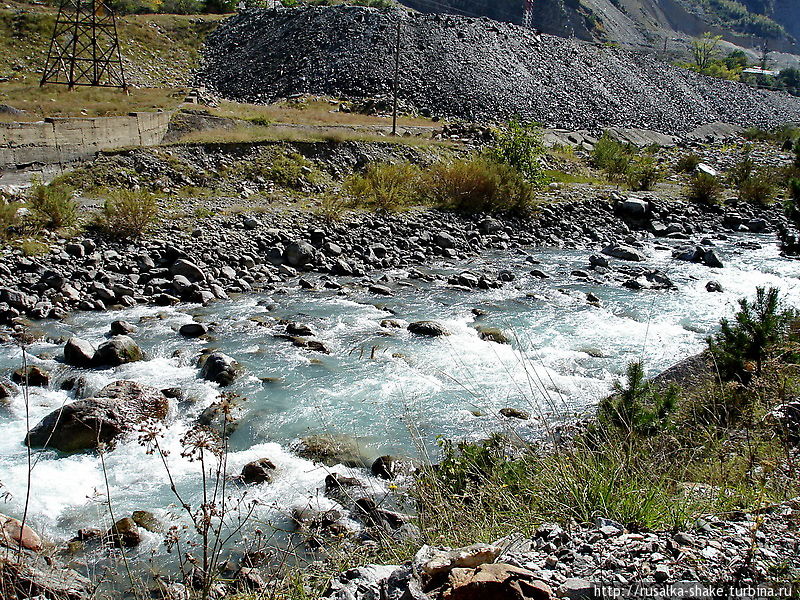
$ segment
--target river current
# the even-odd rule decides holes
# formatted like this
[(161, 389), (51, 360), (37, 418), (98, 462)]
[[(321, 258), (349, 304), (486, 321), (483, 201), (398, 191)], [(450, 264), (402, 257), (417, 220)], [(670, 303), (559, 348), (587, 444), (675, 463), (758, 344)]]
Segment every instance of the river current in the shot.
[[(99, 345), (115, 319), (125, 319), (140, 328), (133, 337), (147, 354), (147, 360), (110, 369), (84, 372), (90, 393), (115, 380), (131, 379), (160, 389), (182, 387), (186, 401), (175, 402), (163, 438), (168, 465), (179, 489), (190, 502), (199, 502), (199, 465), (181, 457), (180, 439), (203, 409), (216, 399), (221, 389), (200, 379), (194, 361), (201, 348), (216, 347), (244, 364), (247, 373), (227, 389), (244, 397), (240, 425), (231, 437), (228, 473), (235, 474), (250, 460), (268, 456), (277, 466), (272, 483), (248, 488), (248, 494), (260, 502), (254, 514), (260, 521), (285, 524), (292, 509), (313, 502), (331, 504), (322, 494), (325, 477), (331, 470), (367, 479), (378, 493), (387, 485), (357, 468), (317, 466), (291, 451), (301, 437), (324, 432), (356, 436), (369, 455), (435, 456), (439, 437), (479, 439), (491, 432), (513, 427), (522, 435), (535, 436), (545, 422), (587, 411), (606, 394), (630, 361), (642, 359), (652, 375), (703, 349), (705, 337), (714, 332), (721, 317), (733, 315), (739, 298), (754, 295), (756, 286), (780, 286), (788, 303), (800, 306), (800, 262), (782, 258), (772, 236), (732, 237), (716, 249), (726, 266), (720, 270), (674, 260), (668, 250), (645, 247), (649, 265), (666, 272), (678, 288), (670, 291), (630, 290), (618, 285), (587, 282), (571, 275), (572, 270), (588, 268), (588, 250), (536, 249), (531, 252), (550, 279), (532, 277), (524, 255), (511, 251), (489, 253), (468, 264), (430, 264), (430, 271), (448, 274), (470, 269), (484, 272), (513, 271), (517, 279), (496, 290), (464, 292), (437, 281), (410, 280), (395, 272), (394, 296), (380, 298), (359, 287), (348, 292), (287, 290), (282, 293), (246, 295), (206, 306), (142, 307), (103, 313), (76, 313), (63, 322), (35, 323), (52, 340), (78, 336)], [(174, 498), (160, 456), (148, 454), (132, 435), (104, 455), (105, 471), (96, 452), (63, 456), (53, 451), (35, 452), (27, 521), (47, 539), (68, 540), (80, 527), (108, 526), (106, 477), (116, 518), (143, 508), (167, 523), (175, 520)], [(0, 493), (0, 512), (20, 517), (25, 503), (28, 468), (23, 439), (27, 428), (22, 394), (0, 409)], [(61, 381), (77, 373), (60, 362), (62, 344), (40, 340), (29, 347), (28, 361), (52, 372), (50, 388), (31, 388), (29, 426), (74, 397), (60, 389)], [(305, 323), (333, 350), (330, 355), (312, 352), (276, 338), (275, 317)], [(391, 318), (403, 324), (422, 319), (440, 320), (453, 334), (436, 339), (416, 337), (404, 329), (381, 328), (380, 321)], [(196, 319), (212, 326), (211, 340), (186, 340), (177, 333), (179, 326)], [(502, 328), (512, 338), (509, 345), (480, 340), (475, 324)], [(0, 370), (6, 375), (23, 363), (20, 349), (11, 345), (2, 348)], [(147, 533), (137, 553), (163, 553), (162, 535)], [(503, 407), (515, 407), (532, 413), (529, 421), (510, 420), (497, 416)], [(708, 293), (705, 286), (710, 279), (722, 283), (723, 293)], [(586, 302), (588, 291), (601, 298), (599, 307)], [(737, 243), (757, 240), (762, 247), (745, 249)], [(478, 318), (472, 309), (486, 312)]]

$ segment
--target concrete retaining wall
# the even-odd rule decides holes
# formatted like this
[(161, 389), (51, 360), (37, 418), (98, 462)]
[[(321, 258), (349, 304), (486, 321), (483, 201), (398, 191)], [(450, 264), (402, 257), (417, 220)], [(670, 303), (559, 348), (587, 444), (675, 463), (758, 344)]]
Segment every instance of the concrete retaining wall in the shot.
[(60, 164), (93, 157), (98, 151), (131, 146), (151, 146), (160, 143), (166, 134), (172, 112), (137, 112), (125, 116), (86, 118), (50, 118), (37, 122), (0, 123), (0, 170), (19, 168), (34, 164)]

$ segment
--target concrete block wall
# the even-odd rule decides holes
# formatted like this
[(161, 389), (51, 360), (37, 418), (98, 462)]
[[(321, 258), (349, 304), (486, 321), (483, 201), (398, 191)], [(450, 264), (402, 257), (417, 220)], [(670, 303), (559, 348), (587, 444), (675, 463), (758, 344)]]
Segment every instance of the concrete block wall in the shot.
[(172, 112), (137, 112), (124, 116), (85, 118), (50, 118), (37, 122), (22, 122), (0, 123), (0, 170), (10, 170), (33, 164), (62, 164), (92, 157), (99, 151), (124, 147), (149, 146), (160, 144), (166, 133)]

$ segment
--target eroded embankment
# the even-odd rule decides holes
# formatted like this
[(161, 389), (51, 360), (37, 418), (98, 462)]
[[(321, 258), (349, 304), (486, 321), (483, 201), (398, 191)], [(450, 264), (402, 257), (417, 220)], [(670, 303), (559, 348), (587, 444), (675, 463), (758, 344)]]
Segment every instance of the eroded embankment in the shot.
[(225, 22), (208, 38), (201, 80), (227, 98), (266, 103), (302, 92), (363, 98), (392, 92), (397, 26), (401, 37), (400, 98), (425, 114), (480, 120), (497, 120), (519, 115), (552, 127), (595, 129), (611, 126), (637, 127), (672, 133), (684, 132), (703, 124), (721, 120), (746, 126), (769, 127), (800, 120), (800, 100), (784, 94), (755, 90), (741, 84), (707, 77), (665, 64), (651, 56), (536, 33), (518, 26), (482, 19), (378, 10), (355, 7), (320, 7), (284, 10), (246, 10)]

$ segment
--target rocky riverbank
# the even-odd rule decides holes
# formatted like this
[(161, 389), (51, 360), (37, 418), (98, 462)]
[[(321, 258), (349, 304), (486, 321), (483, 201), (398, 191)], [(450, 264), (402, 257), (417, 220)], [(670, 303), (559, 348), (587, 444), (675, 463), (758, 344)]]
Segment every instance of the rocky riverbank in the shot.
[[(377, 295), (391, 294), (392, 280), (385, 272), (399, 268), (412, 273), (436, 260), (462, 261), (487, 249), (519, 250), (539, 246), (584, 247), (612, 258), (595, 257), (587, 265), (587, 272), (574, 274), (648, 288), (655, 275), (635, 264), (643, 259), (637, 250), (645, 243), (679, 243), (675, 258), (720, 266), (713, 252), (713, 238), (722, 239), (731, 232), (771, 233), (787, 226), (781, 210), (740, 203), (729, 204), (726, 208), (663, 201), (647, 193), (628, 198), (614, 193), (603, 201), (553, 203), (542, 206), (532, 219), (501, 219), (484, 215), (465, 216), (429, 210), (387, 215), (351, 213), (342, 221), (330, 222), (305, 212), (289, 210), (263, 214), (210, 217), (189, 232), (179, 226), (161, 226), (143, 242), (121, 243), (98, 236), (53, 241), (49, 254), (25, 257), (19, 249), (0, 256), (0, 319), (8, 325), (18, 317), (62, 318), (71, 310), (102, 310), (148, 303), (164, 306), (184, 302), (205, 304), (232, 294), (285, 286), (341, 288), (344, 284), (366, 286)], [(496, 276), (477, 273), (453, 282), (467, 288), (496, 283)]]

